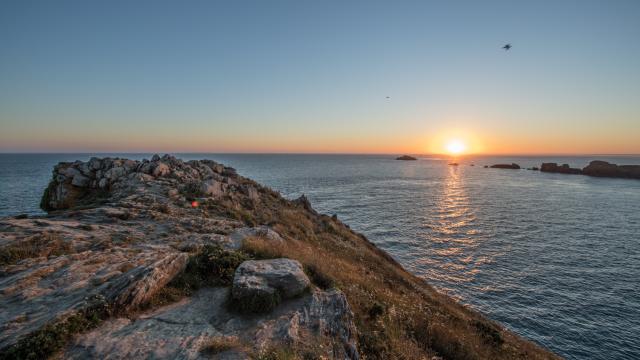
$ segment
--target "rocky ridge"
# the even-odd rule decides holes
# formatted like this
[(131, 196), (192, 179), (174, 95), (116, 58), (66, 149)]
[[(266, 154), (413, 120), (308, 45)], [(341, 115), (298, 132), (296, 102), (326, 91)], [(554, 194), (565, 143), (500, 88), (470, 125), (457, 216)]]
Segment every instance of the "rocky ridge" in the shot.
[[(327, 345), (324, 355), (339, 358), (358, 358), (355, 342), (351, 311), (345, 296), (338, 290), (308, 289), (311, 285), (300, 264), (289, 259), (266, 260), (262, 262), (275, 262), (270, 269), (253, 268), (253, 277), (270, 279), (278, 285), (271, 290), (284, 294), (283, 299), (296, 297), (295, 302), (284, 303), (277, 313), (244, 318), (227, 309), (228, 287), (197, 290), (193, 297), (179, 304), (143, 311), (160, 291), (186, 269), (191, 257), (203, 248), (213, 246), (230, 251), (238, 250), (247, 237), (259, 237), (276, 244), (286, 241), (268, 226), (248, 227), (242, 213), (243, 206), (258, 206), (262, 193), (269, 192), (252, 181), (238, 176), (234, 170), (211, 161), (183, 161), (167, 155), (162, 158), (156, 155), (151, 160), (101, 159), (93, 158), (87, 162), (60, 163), (54, 169), (52, 179), (42, 198), (41, 206), (51, 214), (42, 218), (11, 218), (0, 221), (0, 245), (4, 254), (0, 280), (0, 358), (40, 358), (48, 349), (32, 349), (40, 345), (43, 336), (59, 337), (56, 331), (80, 322), (82, 329), (94, 329), (68, 343), (61, 343), (64, 358), (199, 358), (205, 356), (201, 349), (212, 339), (218, 337), (237, 337), (243, 345), (227, 351), (230, 358), (244, 358), (284, 343), (292, 346), (313, 335)], [(205, 214), (202, 208), (223, 201), (230, 206), (220, 215)], [(99, 326), (86, 322), (88, 316), (108, 320)], [(284, 279), (298, 279), (298, 284), (274, 280), (274, 272)], [(251, 268), (255, 261), (246, 261), (237, 270)], [(140, 311), (144, 312), (133, 321), (130, 317)], [(293, 269), (284, 265), (296, 263)]]
[(476, 359), (557, 358), (552, 354), (524, 340), (432, 289), (428, 284), (403, 270), (393, 259), (335, 217), (317, 213), (306, 197), (291, 201), (214, 161), (184, 161), (168, 155), (141, 161), (109, 158), (58, 164), (40, 203), (49, 215), (36, 217), (19, 216), (0, 219), (0, 359), (84, 358), (231, 359), (392, 359), (471, 358)]

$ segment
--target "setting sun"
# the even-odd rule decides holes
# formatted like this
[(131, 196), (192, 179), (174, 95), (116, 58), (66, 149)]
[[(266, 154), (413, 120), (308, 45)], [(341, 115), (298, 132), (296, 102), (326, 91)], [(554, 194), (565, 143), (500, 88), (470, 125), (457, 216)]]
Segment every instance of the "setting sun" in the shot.
[(462, 141), (458, 140), (453, 140), (448, 143), (447, 142), (446, 148), (449, 153), (455, 155), (460, 154), (466, 150), (466, 146), (465, 145)]

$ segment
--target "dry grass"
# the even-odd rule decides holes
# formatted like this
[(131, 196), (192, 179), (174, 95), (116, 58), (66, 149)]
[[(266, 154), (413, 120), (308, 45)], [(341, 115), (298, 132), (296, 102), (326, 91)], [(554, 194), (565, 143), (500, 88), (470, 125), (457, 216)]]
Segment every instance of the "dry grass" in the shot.
[(505, 330), (479, 314), (460, 305), (450, 298), (437, 292), (422, 280), (408, 273), (385, 253), (335, 218), (316, 214), (290, 202), (283, 205), (281, 199), (270, 192), (263, 192), (261, 213), (251, 213), (254, 219), (271, 219), (269, 225), (286, 238), (286, 244), (277, 245), (260, 238), (247, 238), (242, 250), (257, 258), (287, 257), (300, 261), (317, 286), (335, 286), (344, 291), (354, 312), (358, 331), (359, 349), (365, 359), (421, 359), (440, 356), (446, 359), (515, 359), (520, 358), (541, 359), (558, 358), (555, 355)]
[(240, 340), (235, 336), (217, 336), (211, 338), (204, 344), (200, 350), (203, 354), (212, 355), (227, 351), (234, 349), (237, 349), (242, 347)]
[(22, 260), (30, 258), (56, 256), (72, 253), (74, 248), (68, 242), (61, 238), (58, 234), (45, 232), (45, 233), (35, 235), (23, 240), (16, 241), (10, 244), (0, 248), (0, 265), (10, 265), (15, 264)]

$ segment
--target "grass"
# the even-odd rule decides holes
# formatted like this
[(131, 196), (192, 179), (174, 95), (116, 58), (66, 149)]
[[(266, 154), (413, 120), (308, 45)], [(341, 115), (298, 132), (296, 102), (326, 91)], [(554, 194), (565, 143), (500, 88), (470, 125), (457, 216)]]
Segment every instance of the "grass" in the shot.
[(177, 301), (185, 296), (189, 296), (199, 289), (206, 286), (230, 286), (233, 280), (235, 269), (244, 261), (250, 258), (248, 255), (241, 252), (227, 251), (216, 245), (209, 245), (204, 247), (201, 251), (191, 256), (184, 271), (178, 275), (156, 294), (151, 299), (147, 307), (154, 307), (168, 304)]
[(72, 246), (55, 233), (47, 232), (35, 235), (23, 240), (19, 240), (0, 248), (0, 266), (15, 264), (24, 259), (40, 257), (58, 256), (71, 253), (74, 251)]
[(4, 349), (0, 350), (0, 360), (19, 359), (43, 359), (48, 358), (66, 346), (75, 334), (80, 333), (94, 328), (111, 315), (111, 307), (101, 298), (94, 298), (91, 305), (85, 309), (60, 320), (46, 325), (42, 328), (30, 334), (13, 345)]
[(210, 355), (214, 355), (223, 352), (243, 347), (240, 341), (237, 336), (215, 336), (208, 340), (203, 346), (200, 350), (203, 354)]
[(258, 259), (284, 257), (300, 260), (314, 284), (321, 288), (337, 287), (346, 294), (353, 311), (358, 332), (359, 350), (364, 359), (419, 359), (440, 356), (446, 359), (508, 359), (519, 358), (548, 359), (556, 356), (532, 343), (504, 330), (489, 320), (436, 291), (422, 280), (408, 273), (387, 254), (376, 247), (361, 235), (354, 232), (336, 218), (315, 214), (302, 205), (287, 201), (268, 189), (260, 189), (260, 206), (253, 208), (245, 208), (258, 223), (267, 224), (282, 235), (286, 240), (284, 244), (274, 244), (262, 238), (249, 238), (244, 241), (242, 251)]

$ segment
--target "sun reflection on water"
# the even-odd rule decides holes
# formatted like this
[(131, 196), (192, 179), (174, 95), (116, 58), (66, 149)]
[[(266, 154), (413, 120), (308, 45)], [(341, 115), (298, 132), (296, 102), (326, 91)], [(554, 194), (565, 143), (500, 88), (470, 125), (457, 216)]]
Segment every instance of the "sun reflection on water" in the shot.
[[(449, 166), (440, 190), (435, 195), (434, 203), (435, 213), (428, 217), (425, 227), (429, 229), (428, 234), (430, 257), (424, 264), (427, 278), (434, 280), (436, 284), (472, 283), (483, 265), (491, 263), (491, 259), (479, 254), (478, 247), (484, 239), (484, 234), (477, 228), (475, 209), (467, 191), (464, 174), (464, 169), (456, 166)], [(439, 288), (443, 291), (448, 292), (454, 289), (444, 287)]]

